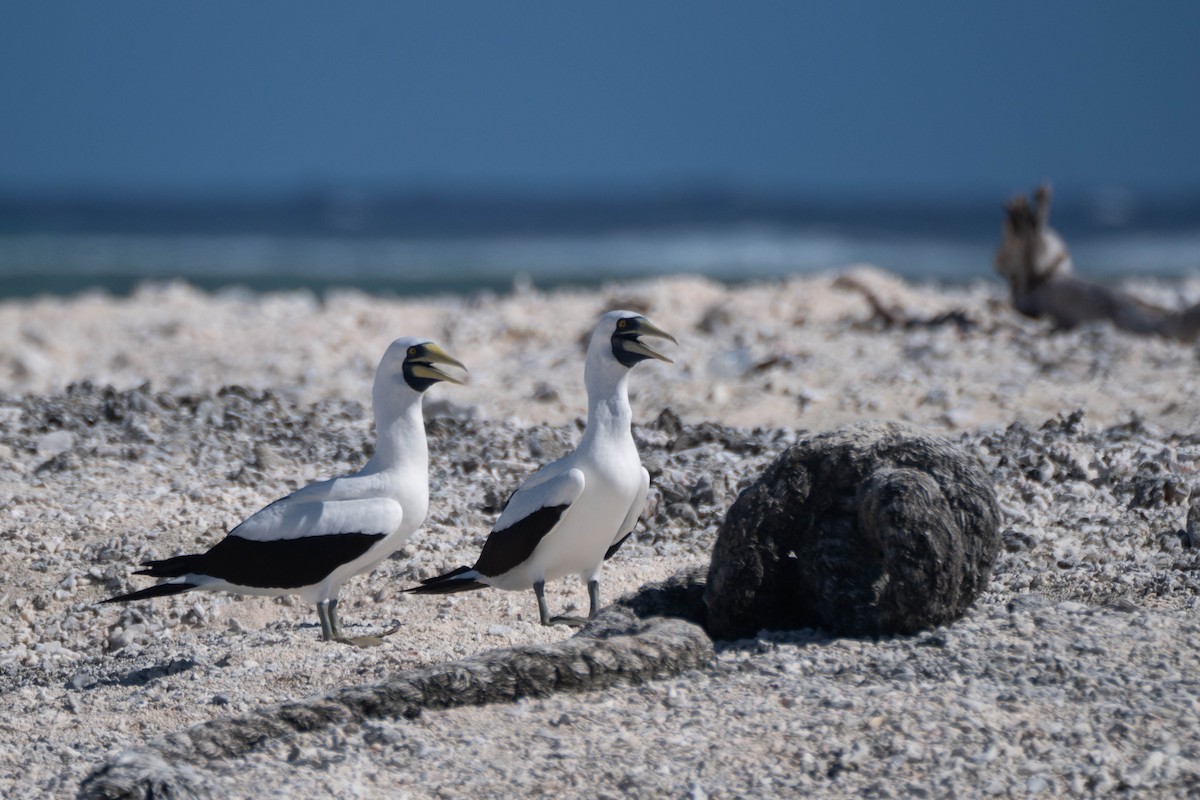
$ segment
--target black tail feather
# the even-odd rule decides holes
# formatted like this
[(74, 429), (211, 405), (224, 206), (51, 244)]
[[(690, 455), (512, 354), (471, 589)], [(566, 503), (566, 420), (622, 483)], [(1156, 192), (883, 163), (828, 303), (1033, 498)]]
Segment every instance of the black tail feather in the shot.
[(421, 585), (404, 590), (408, 593), (423, 594), (449, 594), (486, 588), (487, 584), (475, 580), (458, 578), (462, 574), (472, 571), (472, 567), (463, 566), (444, 574), (430, 578), (421, 581)]
[(182, 555), (166, 559), (145, 561), (141, 564), (145, 569), (135, 571), (134, 574), (145, 575), (156, 577), (178, 577), (193, 572), (197, 561), (203, 556), (197, 555)]
[(466, 572), (471, 571), (472, 567), (461, 566), (445, 574), (425, 579), (421, 581), (421, 585), (428, 585), (441, 582), (458, 576)]
[(487, 584), (472, 580), (451, 580), (444, 583), (416, 586), (403, 591), (416, 594), (448, 594), (476, 590), (486, 588)]
[(102, 603), (125, 602), (178, 594), (196, 588), (196, 584), (182, 583), (163, 583), (134, 592), (117, 596), (100, 601)]

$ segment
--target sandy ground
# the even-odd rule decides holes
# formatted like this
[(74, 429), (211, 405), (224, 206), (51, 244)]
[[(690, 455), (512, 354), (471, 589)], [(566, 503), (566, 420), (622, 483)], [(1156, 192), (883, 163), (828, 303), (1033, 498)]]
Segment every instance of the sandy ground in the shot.
[[(656, 477), (644, 530), (604, 572), (608, 598), (706, 559), (722, 515), (739, 489), (799, 432), (870, 418), (907, 419), (963, 442), (993, 471), (1005, 516), (1005, 549), (992, 588), (967, 618), (937, 634), (876, 642), (842, 641), (803, 631), (720, 646), (713, 670), (627, 691), (446, 712), (269, 744), (250, 758), (214, 763), (212, 771), (228, 796), (456, 796), (516, 793), (603, 796), (741, 796), (803, 791), (845, 796), (1183, 794), (1200, 790), (1200, 690), (1190, 676), (1200, 645), (1195, 615), (1198, 563), (1187, 537), (1187, 515), (1199, 457), (1196, 347), (1092, 326), (1064, 333), (1013, 314), (997, 283), (948, 289), (910, 285), (871, 269), (852, 274), (912, 324), (887, 325), (834, 274), (732, 288), (689, 277), (579, 291), (388, 300), (355, 293), (209, 296), (182, 285), (147, 287), (128, 299), (91, 296), (0, 304), (0, 553), (0, 693), (9, 712), (0, 723), (0, 795), (67, 796), (106, 756), (182, 727), (493, 648), (563, 638), (570, 631), (538, 627), (532, 596), (491, 591), (446, 598), (414, 598), (399, 591), (416, 580), (472, 559), (501, 501), (525, 474), (572, 446), (582, 413), (581, 342), (601, 310), (634, 307), (677, 336), (676, 363), (640, 366), (631, 383), (643, 455)], [(305, 482), (356, 469), (370, 448), (369, 395), (374, 366), (392, 337), (429, 334), (470, 367), (470, 386), (435, 386), (427, 400), (433, 484), (430, 518), (397, 558), (346, 585), (341, 616), (362, 633), (400, 625), (384, 647), (361, 651), (317, 642), (315, 613), (297, 601), (192, 594), (122, 608), (93, 604), (111, 593), (143, 584), (129, 565), (210, 544), (247, 514)], [(1200, 281), (1133, 286), (1147, 298), (1174, 305), (1200, 298)], [(583, 588), (572, 580), (548, 587), (553, 608), (585, 607)], [(668, 409), (683, 420), (689, 443), (672, 434)], [(724, 425), (725, 439), (697, 434), (706, 422)]]
[[(0, 304), (0, 374), (9, 395), (44, 394), (83, 380), (125, 389), (149, 381), (155, 389), (182, 394), (233, 385), (264, 389), (300, 403), (339, 398), (368, 402), (373, 371), (387, 343), (398, 335), (431, 335), (471, 368), (472, 384), (432, 398), (484, 418), (530, 423), (570, 421), (584, 412), (578, 365), (582, 340), (602, 310), (627, 307), (648, 312), (656, 324), (680, 335), (676, 368), (659, 368), (632, 386), (636, 409), (644, 417), (669, 406), (689, 421), (711, 420), (733, 425), (823, 428), (866, 417), (905, 419), (945, 430), (1002, 426), (1016, 420), (1040, 421), (1065, 409), (1084, 407), (1095, 425), (1122, 421), (1135, 411), (1165, 426), (1185, 428), (1193, 422), (1197, 385), (1192, 348), (1172, 342), (1127, 337), (1106, 326), (1089, 327), (1071, 336), (1034, 336), (1042, 327), (1013, 315), (997, 283), (944, 291), (906, 284), (875, 269), (849, 271), (888, 303), (916, 320), (965, 309), (976, 326), (965, 336), (952, 324), (894, 334), (871, 322), (872, 312), (859, 292), (841, 288), (832, 275), (748, 286), (733, 291), (708, 280), (686, 277), (586, 291), (393, 300), (344, 291), (319, 301), (310, 293), (258, 296), (230, 292), (214, 298), (177, 283), (148, 288), (123, 301), (99, 296)], [(1171, 305), (1200, 301), (1200, 280), (1182, 284), (1134, 286), (1143, 296)]]

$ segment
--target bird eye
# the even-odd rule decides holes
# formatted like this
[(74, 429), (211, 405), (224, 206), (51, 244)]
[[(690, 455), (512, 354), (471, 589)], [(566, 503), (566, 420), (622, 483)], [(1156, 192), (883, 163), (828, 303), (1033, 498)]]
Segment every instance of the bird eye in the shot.
[(618, 321), (617, 326), (619, 329), (623, 329), (627, 327), (628, 323), (627, 319), (622, 318)]
[(407, 352), (409, 357), (415, 357), (418, 351), (416, 347), (410, 347)]

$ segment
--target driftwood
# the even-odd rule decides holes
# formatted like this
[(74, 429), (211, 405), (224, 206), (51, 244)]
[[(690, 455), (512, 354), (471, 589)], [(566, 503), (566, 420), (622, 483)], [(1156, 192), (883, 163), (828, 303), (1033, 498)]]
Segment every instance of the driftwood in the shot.
[(81, 783), (79, 798), (208, 798), (217, 792), (203, 770), (209, 761), (241, 757), (271, 741), (296, 734), (378, 718), (416, 718), (422, 711), (518, 700), (524, 697), (597, 690), (619, 683), (640, 683), (705, 667), (714, 659), (712, 642), (700, 626), (686, 620), (702, 619), (703, 571), (692, 570), (658, 585), (643, 588), (639, 593), (607, 608), (575, 637), (559, 643), (496, 650), (468, 659), (400, 673), (379, 684), (347, 688), (318, 698), (266, 708), (244, 716), (222, 718), (153, 739), (144, 746), (122, 752), (101, 765)]
[(1190, 341), (1200, 336), (1200, 305), (1181, 310), (1171, 310), (1148, 303), (1117, 289), (1084, 280), (1076, 276), (1069, 252), (1062, 238), (1048, 224), (1051, 195), (1050, 187), (1044, 184), (1036, 191), (1032, 206), (1025, 196), (1018, 196), (1007, 204), (1002, 240), (995, 257), (995, 268), (1011, 289), (1013, 306), (1022, 314), (1034, 318), (1047, 317), (1059, 328), (1068, 329), (1085, 322), (1107, 320), (1122, 330)]
[(835, 288), (857, 292), (862, 295), (872, 310), (871, 323), (877, 323), (886, 330), (895, 328), (909, 330), (924, 328), (937, 328), (953, 324), (960, 332), (978, 328), (978, 322), (970, 317), (966, 311), (958, 309), (948, 311), (928, 317), (914, 317), (899, 309), (888, 305), (879, 295), (859, 279), (851, 275), (841, 275), (832, 283)]

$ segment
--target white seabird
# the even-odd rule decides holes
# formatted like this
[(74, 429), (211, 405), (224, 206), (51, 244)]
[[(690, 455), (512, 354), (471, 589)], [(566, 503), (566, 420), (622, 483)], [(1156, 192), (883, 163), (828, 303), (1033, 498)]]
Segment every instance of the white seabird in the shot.
[(603, 314), (591, 336), (584, 367), (589, 408), (587, 424), (578, 447), (570, 454), (541, 468), (510, 497), (474, 565), (426, 580), (408, 591), (421, 594), (442, 594), (491, 587), (535, 592), (542, 624), (582, 624), (585, 619), (549, 616), (544, 595), (544, 582), (574, 573), (587, 583), (589, 595), (589, 620), (599, 611), (599, 574), (604, 561), (612, 557), (632, 532), (645, 505), (650, 476), (640, 461), (631, 430), (631, 413), (627, 386), (631, 367), (649, 358), (671, 360), (640, 340), (642, 336), (675, 339), (632, 311), (614, 311)]
[(338, 591), (344, 582), (354, 575), (370, 569), (398, 549), (425, 520), (429, 500), (428, 453), (422, 410), (422, 394), (438, 381), (462, 382), (435, 366), (443, 363), (466, 369), (429, 339), (406, 337), (395, 340), (384, 353), (373, 382), (373, 402), (376, 430), (376, 453), (357, 473), (314, 483), (268, 505), (241, 523), (207, 552), (144, 562), (144, 569), (134, 573), (169, 579), (146, 589), (107, 599), (104, 603), (132, 601), (195, 590), (220, 591), (256, 595), (296, 594), (316, 605), (323, 639), (363, 645), (380, 643), (375, 637), (346, 638), (342, 633), (337, 614)]

